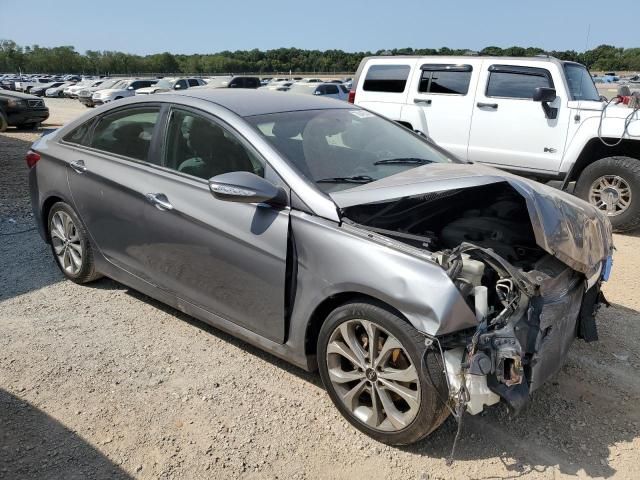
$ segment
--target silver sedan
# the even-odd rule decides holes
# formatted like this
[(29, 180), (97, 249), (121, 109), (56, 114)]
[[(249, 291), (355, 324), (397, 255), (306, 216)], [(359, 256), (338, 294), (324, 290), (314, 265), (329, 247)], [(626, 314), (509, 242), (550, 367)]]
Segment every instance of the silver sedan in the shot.
[(539, 386), (558, 371), (574, 338), (597, 339), (595, 312), (603, 298), (599, 289), (611, 270), (612, 239), (609, 221), (587, 203), (562, 192), (491, 168), (462, 162), (429, 141), (427, 137), (353, 105), (329, 99), (262, 91), (191, 89), (182, 93), (130, 98), (91, 112), (36, 142), (27, 156), (32, 201), (37, 226), (66, 278), (82, 284), (106, 275), (308, 370), (318, 369), (332, 401), (349, 422), (370, 436), (392, 445), (416, 442), (438, 427), (450, 412), (475, 414), (500, 401), (520, 410)]

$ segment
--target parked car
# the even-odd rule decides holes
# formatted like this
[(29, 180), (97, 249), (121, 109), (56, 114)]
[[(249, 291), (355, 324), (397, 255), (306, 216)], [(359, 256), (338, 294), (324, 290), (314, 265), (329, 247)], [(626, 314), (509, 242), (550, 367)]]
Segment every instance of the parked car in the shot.
[(135, 95), (136, 90), (154, 85), (159, 81), (156, 79), (127, 79), (108, 89), (99, 90), (93, 93), (92, 98), (93, 105), (99, 105)]
[(270, 82), (266, 85), (259, 88), (261, 89), (272, 90), (282, 91), (286, 91), (295, 83), (292, 81), (281, 81), (277, 82)]
[(64, 91), (68, 88), (76, 84), (76, 82), (72, 81), (66, 81), (60, 85), (56, 87), (52, 87), (45, 90), (45, 96), (50, 97), (59, 97), (61, 98), (65, 96)]
[(100, 85), (93, 87), (88, 87), (84, 88), (78, 92), (77, 97), (80, 103), (84, 105), (89, 108), (95, 107), (92, 97), (94, 93), (101, 90), (112, 89), (112, 88), (117, 89), (121, 81), (125, 85), (127, 80), (121, 79), (103, 79), (103, 81)]
[(69, 98), (77, 98), (80, 91), (87, 88), (91, 88), (99, 86), (103, 83), (104, 79), (85, 79), (78, 83), (69, 87), (64, 90), (64, 95)]
[(598, 209), (562, 191), (485, 166), (466, 163), (402, 126), (354, 105), (316, 96), (206, 88), (126, 100), (101, 108), (36, 141), (26, 159), (36, 224), (66, 278), (81, 284), (105, 275), (307, 369), (317, 369), (336, 408), (357, 428), (376, 439), (391, 444), (408, 444), (423, 438), (445, 421), (450, 408), (475, 414), (501, 400), (520, 410), (532, 394), (560, 369), (575, 335), (590, 341), (596, 339), (595, 313), (601, 300), (600, 287), (609, 274), (613, 249), (610, 222)]
[(154, 85), (136, 90), (136, 95), (143, 95), (166, 92), (173, 90), (185, 90), (191, 87), (205, 86), (207, 84), (204, 80), (197, 78), (163, 78)]
[(61, 86), (66, 83), (61, 81), (57, 81), (32, 87), (30, 90), (30, 94), (33, 95), (42, 97), (45, 96), (45, 92), (50, 88), (54, 89)]
[(45, 105), (43, 100), (35, 96), (18, 92), (4, 90), (0, 90), (0, 132), (6, 131), (7, 127), (12, 126), (31, 129), (39, 127), (37, 126), (49, 117), (49, 110)]
[(231, 77), (217, 77), (211, 80), (207, 83), (206, 88), (239, 88), (256, 89), (261, 86), (259, 78), (250, 76), (235, 76)]
[(15, 91), (17, 91), (25, 93), (29, 93), (32, 88), (36, 86), (45, 85), (43, 84), (51, 83), (51, 79), (48, 77), (37, 77), (39, 78), (23, 79), (16, 81), (14, 87)]
[(499, 58), (493, 57), (438, 57), (366, 57), (360, 65), (350, 94), (352, 102), (397, 121), (411, 129), (420, 130), (461, 159), (488, 164), (542, 180), (559, 179), (568, 184), (575, 181), (575, 194), (594, 205), (608, 215), (616, 231), (627, 231), (640, 227), (640, 119), (627, 106), (604, 105), (587, 69), (581, 64), (563, 61), (550, 57)]
[(287, 91), (291, 93), (324, 96), (341, 100), (348, 100), (348, 90), (342, 84), (328, 83), (303, 83), (299, 82), (291, 85)]

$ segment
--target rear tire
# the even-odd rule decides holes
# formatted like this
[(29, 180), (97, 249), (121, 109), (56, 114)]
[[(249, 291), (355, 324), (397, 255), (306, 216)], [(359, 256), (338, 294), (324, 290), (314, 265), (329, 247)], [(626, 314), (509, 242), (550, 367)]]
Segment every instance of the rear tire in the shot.
[(625, 156), (614, 156), (597, 160), (585, 168), (580, 175), (576, 183), (575, 194), (582, 199), (592, 204), (608, 217), (615, 232), (627, 232), (640, 227), (640, 160)]
[[(405, 445), (413, 443), (425, 437), (439, 426), (446, 418), (449, 412), (444, 402), (449, 398), (440, 357), (425, 346), (425, 337), (412, 326), (384, 307), (376, 304), (363, 302), (345, 304), (335, 309), (322, 325), (318, 340), (318, 361), (321, 378), (334, 405), (353, 426), (378, 441), (392, 445)], [(375, 347), (370, 353), (371, 343)]]
[(47, 230), (52, 252), (58, 266), (67, 279), (80, 284), (91, 282), (101, 277), (100, 273), (95, 270), (94, 257), (88, 234), (84, 226), (75, 212), (69, 205), (63, 202), (57, 202), (51, 208), (48, 215)]

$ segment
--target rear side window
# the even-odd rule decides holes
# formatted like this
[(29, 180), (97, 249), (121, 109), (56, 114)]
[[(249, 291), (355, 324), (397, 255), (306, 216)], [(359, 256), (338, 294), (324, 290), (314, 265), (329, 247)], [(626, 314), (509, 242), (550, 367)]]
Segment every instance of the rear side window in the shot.
[(93, 123), (94, 119), (92, 119), (76, 128), (64, 137), (63, 136), (63, 141), (69, 143), (86, 146), (87, 145), (90, 128)]
[(97, 121), (91, 141), (90, 146), (99, 150), (147, 162), (154, 128), (157, 122), (159, 114), (159, 107), (146, 107), (142, 108), (129, 109), (104, 116)]
[(513, 66), (494, 65), (489, 68), (489, 77), (486, 93), (487, 97), (496, 97), (526, 99), (532, 99), (535, 88), (540, 87), (553, 87), (553, 82), (549, 71), (541, 68)]
[(471, 65), (423, 65), (422, 72), (419, 88), (419, 92), (441, 94), (449, 94), (466, 95), (468, 92), (472, 71)]
[(401, 93), (404, 91), (410, 71), (410, 65), (372, 65), (368, 70), (364, 82), (363, 89), (366, 91), (371, 91), (397, 93)]

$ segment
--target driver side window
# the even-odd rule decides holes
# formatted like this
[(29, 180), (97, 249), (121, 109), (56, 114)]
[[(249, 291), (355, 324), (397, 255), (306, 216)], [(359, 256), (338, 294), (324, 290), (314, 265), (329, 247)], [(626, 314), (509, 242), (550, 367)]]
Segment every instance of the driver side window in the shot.
[(175, 109), (171, 112), (168, 126), (164, 157), (164, 166), (183, 173), (207, 180), (214, 176), (229, 172), (242, 171), (253, 173), (259, 176), (264, 176), (264, 166), (261, 160), (252, 152), (231, 132), (212, 120), (186, 110)]

